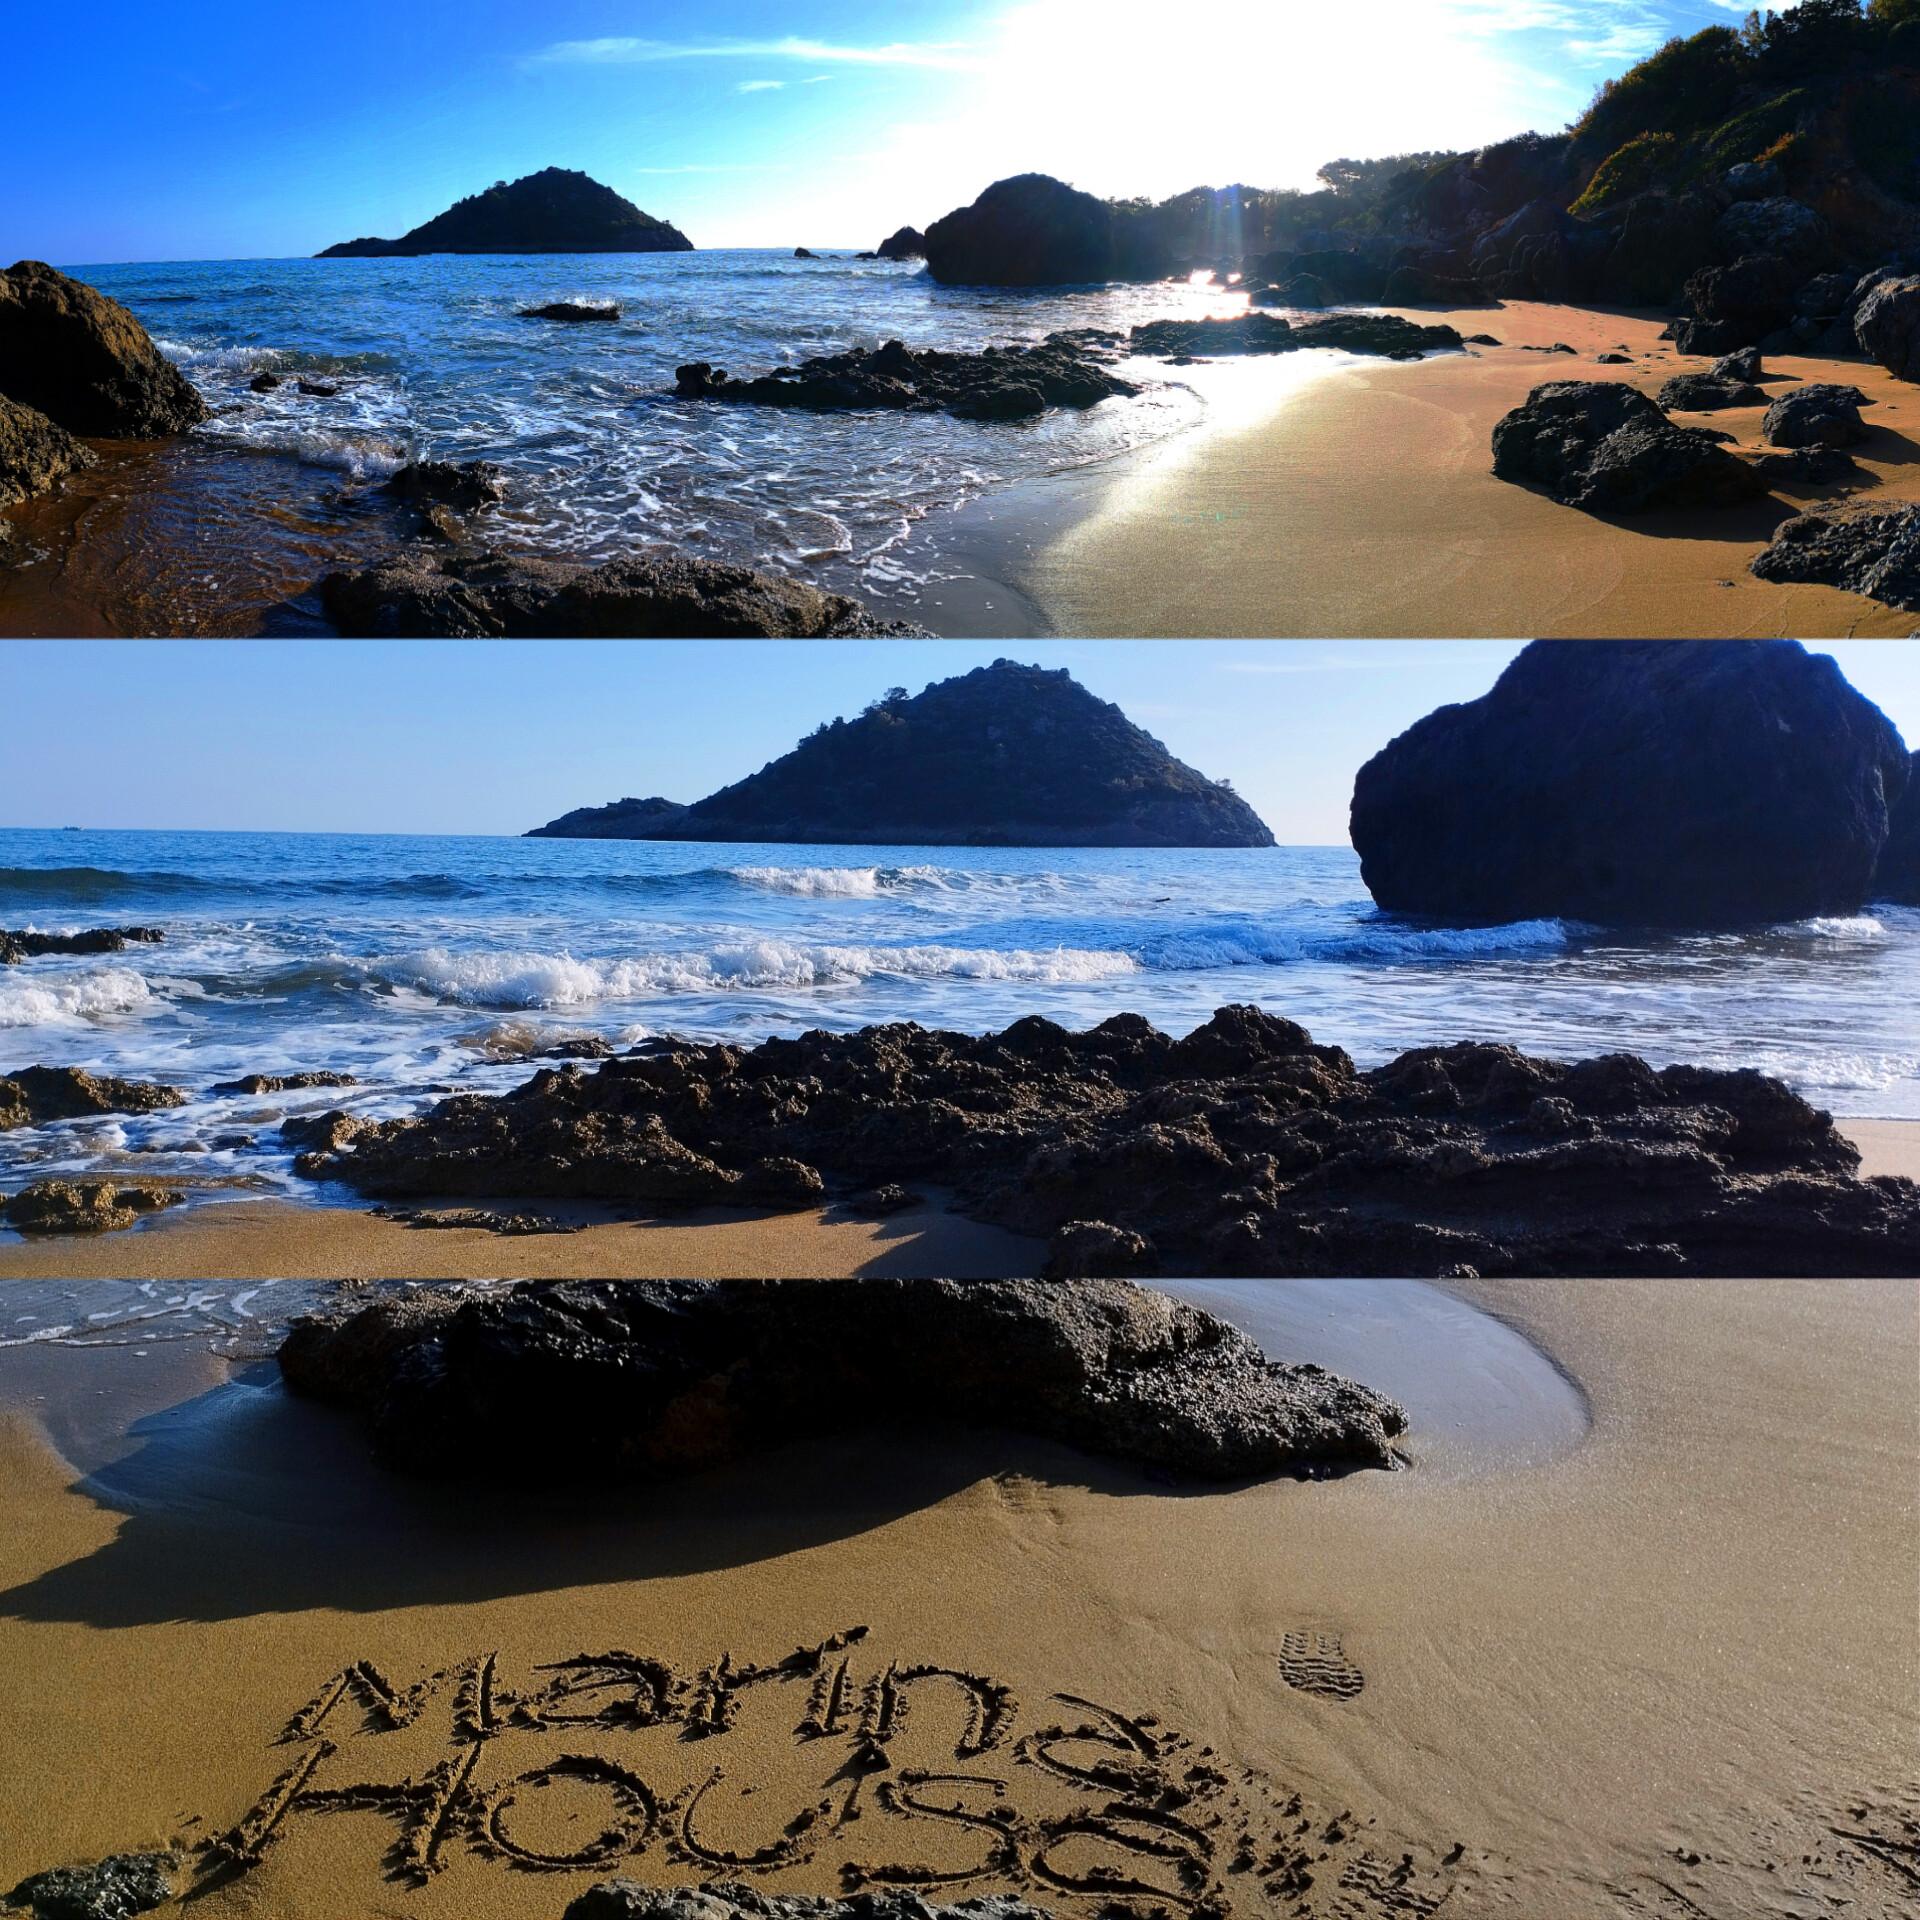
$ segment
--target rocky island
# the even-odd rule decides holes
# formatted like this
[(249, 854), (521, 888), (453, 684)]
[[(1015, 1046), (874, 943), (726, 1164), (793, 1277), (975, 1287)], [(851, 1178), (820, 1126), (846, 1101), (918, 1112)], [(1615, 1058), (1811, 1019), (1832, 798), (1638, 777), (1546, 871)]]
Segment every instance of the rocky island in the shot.
[(361, 238), (327, 247), (318, 258), (379, 258), (447, 254), (545, 254), (674, 252), (693, 251), (692, 242), (674, 226), (642, 211), (622, 196), (579, 171), (550, 167), (511, 183), (503, 182), (465, 199), (396, 240)]
[(575, 811), (533, 831), (535, 836), (845, 844), (1119, 846), (1271, 846), (1274, 836), (1242, 798), (1170, 756), (1164, 746), (1061, 670), (1051, 672), (1003, 659), (910, 696), (897, 687), (854, 719), (824, 723), (795, 749), (748, 778), (675, 812), (658, 800)]

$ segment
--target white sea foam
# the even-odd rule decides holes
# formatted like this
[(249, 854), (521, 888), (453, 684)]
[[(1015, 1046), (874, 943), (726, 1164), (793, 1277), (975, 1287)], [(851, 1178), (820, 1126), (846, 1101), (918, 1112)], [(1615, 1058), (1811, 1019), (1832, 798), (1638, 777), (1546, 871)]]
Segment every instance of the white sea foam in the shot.
[(69, 1027), (143, 1011), (157, 1000), (142, 975), (129, 969), (111, 968), (74, 976), (47, 975), (0, 979), (0, 1029), (47, 1025)]
[(1869, 914), (1847, 916), (1816, 917), (1790, 925), (1786, 930), (1792, 933), (1809, 935), (1818, 939), (1849, 943), (1876, 942), (1887, 937), (1887, 928), (1881, 919)]

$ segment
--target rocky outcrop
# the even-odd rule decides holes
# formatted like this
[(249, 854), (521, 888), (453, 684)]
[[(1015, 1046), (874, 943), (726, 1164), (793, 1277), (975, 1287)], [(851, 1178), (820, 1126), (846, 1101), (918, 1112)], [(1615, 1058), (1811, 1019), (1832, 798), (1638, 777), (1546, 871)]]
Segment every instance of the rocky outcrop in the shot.
[(383, 1459), (408, 1471), (446, 1475), (507, 1470), (541, 1482), (556, 1471), (613, 1481), (662, 1479), (710, 1468), (769, 1447), (877, 1422), (1008, 1427), (1161, 1470), (1217, 1481), (1391, 1465), (1405, 1416), (1391, 1401), (1315, 1366), (1271, 1361), (1245, 1336), (1199, 1309), (1118, 1281), (1088, 1281), (1068, 1288), (1035, 1281), (750, 1280), (721, 1282), (607, 1281), (520, 1287), (486, 1298), (412, 1288), (339, 1315), (297, 1321), (279, 1350), (282, 1373), (294, 1391), (361, 1409)]
[(526, 837), (629, 839), (672, 837), (670, 829), (688, 812), (686, 806), (658, 796), (643, 798), (627, 797), (598, 807), (575, 808), (541, 827), (530, 830)]
[(0, 275), (0, 394), (47, 417), (69, 433), (97, 437), (156, 438), (181, 432), (205, 418), (208, 410), (193, 385), (160, 352), (127, 308), (38, 261), (22, 261)]
[(173, 1853), (141, 1853), (112, 1856), (87, 1867), (63, 1867), (38, 1874), (16, 1885), (5, 1897), (4, 1905), (25, 1910), (33, 1920), (127, 1920), (171, 1901), (180, 1862)]
[(382, 491), (414, 504), (437, 503), (468, 511), (501, 502), (508, 496), (504, 470), (494, 463), (476, 460), (458, 464), (444, 461), (412, 462), (384, 481)]
[(48, 1179), (34, 1182), (0, 1204), (0, 1221), (21, 1234), (65, 1234), (125, 1230), (147, 1215), (183, 1203), (183, 1196), (172, 1189), (154, 1186), (124, 1186), (107, 1179)]
[(302, 1072), (288, 1075), (255, 1074), (212, 1085), (206, 1090), (212, 1096), (258, 1096), (291, 1091), (346, 1087), (358, 1084), (354, 1074), (325, 1070)]
[(1798, 516), (1778, 526), (1770, 543), (1750, 564), (1755, 577), (1777, 583), (1812, 583), (1833, 586), (1903, 610), (1920, 612), (1920, 505), (1909, 503), (1882, 507), (1849, 505)]
[(1129, 1271), (1284, 1276), (1673, 1273), (1911, 1275), (1920, 1269), (1920, 1187), (1854, 1179), (1859, 1156), (1822, 1114), (1764, 1075), (1652, 1067), (1625, 1054), (1568, 1065), (1488, 1043), (1417, 1049), (1368, 1072), (1294, 1023), (1250, 1007), (1228, 1007), (1178, 1041), (1125, 1013), (1080, 1034), (1034, 1016), (982, 1037), (896, 1025), (740, 1046), (666, 1045), (598, 1067), (545, 1070), (507, 1096), (457, 1095), (416, 1118), (369, 1123), (333, 1114), (299, 1130), (317, 1145), (295, 1163), (303, 1177), (340, 1181), (373, 1198), (583, 1198), (634, 1209), (760, 1204), (761, 1168), (780, 1158), (813, 1174), (818, 1197), (925, 1180), (945, 1184), (968, 1215), (1053, 1242), (1055, 1270), (1083, 1274), (1112, 1260)]
[(16, 964), (26, 959), (51, 955), (91, 955), (121, 951), (131, 944), (157, 944), (165, 939), (164, 931), (156, 928), (130, 926), (119, 928), (90, 929), (70, 934), (51, 934), (27, 930), (0, 930), (0, 964)]
[(1689, 278), (1685, 291), (1685, 310), (1673, 336), (1682, 354), (1720, 355), (1770, 339), (1793, 318), (1795, 299), (1803, 277), (1793, 264), (1774, 254), (1742, 257), (1729, 264), (1706, 266)]
[(1920, 381), (1920, 278), (1887, 278), (1875, 281), (1860, 302), (1852, 320), (1860, 350), (1902, 380)]
[(897, 339), (878, 348), (814, 358), (744, 381), (702, 362), (676, 370), (677, 397), (824, 412), (867, 410), (944, 412), (958, 418), (983, 421), (1014, 421), (1032, 418), (1055, 406), (1083, 410), (1108, 398), (1136, 395), (1141, 389), (1111, 372), (1084, 342), (1057, 332), (1037, 347), (989, 348), (978, 354), (909, 349)]
[(622, 308), (616, 303), (597, 304), (566, 302), (555, 302), (535, 307), (518, 309), (517, 317), (575, 324), (616, 323), (622, 318)]
[(1612, 925), (1696, 927), (1766, 923), (1859, 911), (1909, 771), (1906, 748), (1886, 716), (1848, 685), (1834, 660), (1789, 641), (1561, 642), (1533, 642), (1480, 700), (1439, 709), (1392, 742), (1359, 771), (1350, 822), (1366, 885), (1383, 909), (1478, 924), (1557, 916)]
[(188, 1095), (176, 1087), (94, 1075), (78, 1068), (34, 1066), (12, 1069), (0, 1078), (0, 1131), (110, 1113), (144, 1113), (183, 1105)]
[(1003, 659), (910, 696), (899, 688), (856, 718), (827, 724), (759, 772), (678, 812), (652, 832), (622, 835), (702, 841), (786, 841), (840, 844), (1002, 844), (1104, 846), (1261, 846), (1273, 844), (1270, 832), (1240, 796), (1173, 758), (1162, 744), (1061, 671), (1050, 672)]
[(366, 571), (330, 573), (321, 584), (322, 605), (341, 633), (354, 637), (711, 638), (734, 637), (913, 637), (920, 629), (879, 620), (853, 599), (741, 566), (669, 554), (637, 556), (593, 567), (472, 548), (439, 553), (412, 548)]
[(1109, 204), (1046, 175), (1028, 174), (993, 183), (967, 208), (955, 210), (931, 225), (924, 236), (927, 264), (933, 278), (946, 284), (1028, 286), (1105, 281), (1118, 273), (1113, 211)]
[(1526, 403), (1503, 417), (1493, 429), (1493, 471), (1499, 478), (1539, 487), (1561, 503), (1595, 513), (1624, 515), (1736, 504), (1767, 492), (1767, 481), (1750, 466), (1726, 451), (1720, 435), (1704, 429), (1675, 426), (1656, 403), (1622, 381), (1550, 383), (1533, 389)]
[(1284, 353), (1315, 349), (1327, 349), (1406, 360), (1434, 352), (1462, 351), (1465, 345), (1458, 331), (1449, 325), (1419, 325), (1391, 315), (1343, 314), (1296, 324), (1271, 313), (1255, 312), (1236, 317), (1193, 321), (1162, 320), (1136, 325), (1130, 331), (1131, 352), (1174, 359)]
[(1888, 839), (1874, 880), (1874, 898), (1920, 907), (1920, 754), (1915, 755), (1907, 790), (1893, 812)]
[(1843, 448), (1866, 440), (1867, 430), (1859, 409), (1873, 402), (1857, 387), (1828, 383), (1808, 383), (1784, 393), (1770, 405), (1763, 424), (1764, 437), (1774, 445), (1791, 449), (1811, 447)]
[(92, 452), (38, 411), (0, 395), (0, 509), (53, 489), (68, 473), (95, 463)]
[(510, 183), (502, 182), (461, 202), (397, 240), (361, 239), (328, 247), (318, 258), (393, 257), (439, 254), (518, 254), (631, 253), (693, 250), (685, 235), (579, 171), (551, 167)]
[(876, 251), (877, 257), (884, 260), (903, 261), (925, 258), (927, 250), (926, 236), (913, 226), (903, 226), (881, 242)]

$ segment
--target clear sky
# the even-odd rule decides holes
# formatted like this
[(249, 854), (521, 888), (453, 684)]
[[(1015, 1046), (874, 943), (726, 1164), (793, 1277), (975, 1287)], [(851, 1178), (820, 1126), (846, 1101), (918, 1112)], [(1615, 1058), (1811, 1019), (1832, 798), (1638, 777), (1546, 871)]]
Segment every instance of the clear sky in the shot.
[[(1354, 771), (1381, 745), (1438, 704), (1479, 696), (1518, 650), (1518, 643), (1465, 642), (557, 642), (12, 642), (0, 647), (0, 682), (6, 691), (6, 784), (0, 826), (516, 834), (573, 807), (633, 794), (689, 801), (760, 768), (824, 719), (854, 713), (895, 683), (913, 690), (1001, 655), (1069, 670), (1209, 776), (1230, 778), (1286, 844), (1343, 843)], [(1868, 641), (1826, 644), (1855, 684), (1920, 745), (1920, 643)]]
[(67, 267), (129, 260), (294, 257), (358, 235), (397, 236), (471, 191), (551, 165), (582, 168), (708, 246), (871, 245), (901, 223), (926, 224), (1003, 175), (1040, 168), (1101, 194), (1165, 196), (1198, 184), (1306, 185), (1328, 158), (1479, 145), (1530, 128), (1557, 129), (1580, 111), (1598, 84), (1673, 34), (1740, 18), (1749, 0), (1219, 0), (1181, 11), (1158, 0), (526, 0), (177, 0), (100, 0), (75, 8), (5, 0), (0, 40), (10, 81), (0, 142), (0, 262), (36, 256)]

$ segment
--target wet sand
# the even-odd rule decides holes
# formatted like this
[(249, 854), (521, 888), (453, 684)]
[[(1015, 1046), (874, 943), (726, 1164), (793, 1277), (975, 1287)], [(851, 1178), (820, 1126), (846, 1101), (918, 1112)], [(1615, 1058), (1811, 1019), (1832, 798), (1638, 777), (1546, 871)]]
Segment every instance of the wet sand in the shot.
[[(1778, 490), (1750, 507), (1603, 520), (1491, 476), (1491, 428), (1539, 383), (1564, 379), (1626, 379), (1652, 394), (1672, 374), (1708, 366), (1658, 339), (1665, 317), (1517, 303), (1452, 313), (1406, 310), (1409, 318), (1496, 336), (1504, 345), (1417, 363), (1363, 362), (1297, 388), (1252, 424), (1202, 427), (1028, 497), (1037, 533), (1003, 532), (998, 546), (1009, 577), (1058, 634), (1093, 637), (1557, 637), (1907, 636), (1917, 617), (1830, 588), (1764, 584), (1747, 569), (1778, 523), (1824, 498), (1818, 490)], [(1854, 450), (1876, 501), (1920, 498), (1920, 390), (1863, 361), (1777, 356), (1767, 366), (1798, 381), (1836, 381), (1868, 392), (1870, 441)], [(1675, 418), (1728, 431), (1747, 448), (1760, 446), (1761, 407)], [(1635, 357), (1627, 366), (1598, 365), (1597, 355), (1623, 347)], [(1559, 342), (1575, 347), (1573, 355), (1525, 351)], [(1015, 501), (996, 506), (1001, 521), (1018, 523)]]
[[(371, 1472), (352, 1429), (214, 1361), (38, 1348), (0, 1352), (0, 1480), (10, 1520), (0, 1550), (0, 1887), (33, 1867), (240, 1825), (245, 1870), (194, 1903), (203, 1915), (551, 1915), (612, 1864), (649, 1882), (745, 1877), (774, 1890), (839, 1890), (855, 1872), (915, 1871), (936, 1898), (1011, 1888), (1093, 1920), (1114, 1871), (1182, 1906), (1178, 1861), (1213, 1849), (1231, 1912), (1359, 1916), (1893, 1915), (1910, 1913), (1920, 1629), (1915, 1615), (1920, 1301), (1912, 1284), (1639, 1282), (1476, 1285), (1470, 1295), (1539, 1345), (1584, 1391), (1592, 1430), (1541, 1459), (1488, 1461), (1416, 1431), (1413, 1471), (1200, 1493), (1009, 1436), (917, 1433), (811, 1444), (650, 1496), (408, 1487)], [(65, 1405), (116, 1370), (147, 1410), (130, 1440), (90, 1439), (83, 1486), (33, 1416), (35, 1393)], [(412, 1778), (417, 1886), (385, 1855), (408, 1823), (401, 1798), (368, 1790)], [(658, 1660), (692, 1687), (660, 1725)], [(606, 1835), (605, 1860), (535, 1870)], [(740, 1673), (825, 1642), (828, 1650), (758, 1679)], [(884, 1736), (861, 1746), (870, 1683)], [(436, 1825), (432, 1786), (463, 1795)]]

